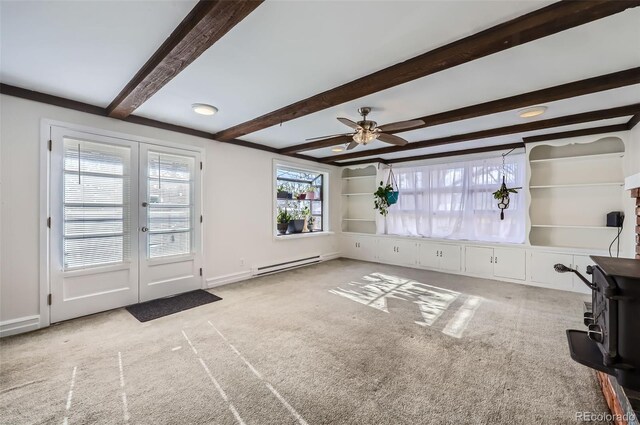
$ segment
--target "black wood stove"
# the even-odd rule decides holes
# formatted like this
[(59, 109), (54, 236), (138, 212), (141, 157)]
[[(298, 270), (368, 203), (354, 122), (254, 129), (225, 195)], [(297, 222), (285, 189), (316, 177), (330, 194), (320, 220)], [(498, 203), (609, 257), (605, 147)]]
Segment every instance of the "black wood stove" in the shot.
[(592, 289), (592, 311), (584, 314), (584, 323), (588, 330), (566, 330), (571, 358), (579, 363), (614, 376), (621, 386), (634, 390), (640, 390), (640, 260), (614, 258), (591, 256), (595, 266), (587, 267), (587, 274), (593, 275), (591, 282), (575, 270), (559, 264), (554, 267), (557, 272), (575, 272), (585, 284)]

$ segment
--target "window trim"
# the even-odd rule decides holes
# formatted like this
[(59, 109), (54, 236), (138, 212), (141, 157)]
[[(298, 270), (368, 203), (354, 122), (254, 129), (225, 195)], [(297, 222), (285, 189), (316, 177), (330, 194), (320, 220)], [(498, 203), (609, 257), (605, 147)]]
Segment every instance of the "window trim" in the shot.
[[(329, 169), (324, 167), (319, 167), (299, 162), (287, 161), (275, 158), (272, 165), (272, 178), (271, 182), (272, 190), (272, 203), (271, 212), (272, 234), (273, 240), (281, 241), (333, 234), (330, 227), (330, 210)], [(323, 210), (322, 219), (322, 231), (284, 235), (279, 235), (277, 229), (277, 169), (281, 167), (294, 169), (302, 171), (320, 174), (323, 176), (322, 191), (322, 206)]]

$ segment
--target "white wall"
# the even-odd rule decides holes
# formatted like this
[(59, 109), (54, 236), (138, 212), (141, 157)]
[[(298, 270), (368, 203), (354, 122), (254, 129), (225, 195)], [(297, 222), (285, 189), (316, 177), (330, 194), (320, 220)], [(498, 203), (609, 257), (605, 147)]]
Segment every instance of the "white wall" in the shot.
[[(0, 186), (1, 190), (0, 227), (1, 231), (0, 256), (0, 326), (6, 322), (39, 314), (39, 231), (43, 223), (39, 218), (40, 140), (41, 119), (52, 119), (74, 124), (166, 141), (195, 145), (205, 148), (205, 165), (203, 187), (205, 278), (211, 283), (218, 282), (226, 277), (245, 274), (253, 267), (314, 255), (334, 253), (338, 251), (337, 235), (331, 235), (285, 240), (273, 240), (272, 201), (273, 157), (318, 168), (319, 164), (295, 160), (266, 152), (215, 142), (209, 140), (93, 115), (7, 96), (0, 95)], [(329, 170), (329, 204), (330, 230), (338, 230), (340, 226), (340, 175), (337, 167), (322, 166)], [(244, 258), (244, 266), (239, 265)]]

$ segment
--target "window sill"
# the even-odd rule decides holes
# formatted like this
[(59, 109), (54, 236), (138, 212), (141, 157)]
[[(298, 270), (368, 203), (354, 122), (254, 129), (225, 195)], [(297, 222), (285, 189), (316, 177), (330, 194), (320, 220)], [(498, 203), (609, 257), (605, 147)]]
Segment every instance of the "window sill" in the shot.
[(336, 233), (329, 231), (318, 231), (320, 232), (297, 233), (285, 235), (274, 235), (274, 240), (281, 241), (293, 239), (311, 238), (316, 237), (332, 235)]

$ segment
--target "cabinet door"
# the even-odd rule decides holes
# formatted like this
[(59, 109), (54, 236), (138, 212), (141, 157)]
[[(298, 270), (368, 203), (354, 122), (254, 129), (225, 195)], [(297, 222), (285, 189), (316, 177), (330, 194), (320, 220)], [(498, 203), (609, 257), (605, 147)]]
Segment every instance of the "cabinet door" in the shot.
[(358, 259), (366, 261), (375, 261), (377, 256), (377, 238), (373, 237), (362, 236), (357, 238), (357, 243)]
[[(589, 281), (591, 282), (591, 275), (587, 275), (586, 272), (587, 266), (594, 265), (593, 259), (592, 261), (589, 256), (585, 255), (573, 255), (573, 268), (577, 270), (581, 274)], [(573, 289), (576, 291), (587, 294), (591, 294), (592, 292), (590, 288), (586, 286), (582, 280), (577, 276), (573, 273)]]
[(423, 267), (432, 269), (436, 269), (440, 268), (440, 255), (439, 257), (440, 246), (436, 244), (424, 242), (419, 242), (417, 249), (417, 261), (419, 265)]
[(450, 245), (444, 244), (437, 247), (440, 252), (440, 268), (444, 270), (453, 271), (461, 271), (461, 246), (457, 245)]
[(410, 266), (415, 266), (416, 264), (417, 246), (416, 248), (417, 242), (414, 240), (403, 239), (399, 239), (395, 241), (396, 251), (395, 250), (396, 258), (395, 264)]
[(526, 279), (526, 271), (525, 267), (526, 263), (526, 251), (522, 249), (510, 248), (494, 248), (493, 270), (496, 277), (501, 277), (513, 279), (524, 280)]
[(383, 263), (396, 264), (398, 260), (398, 256), (396, 250), (396, 240), (391, 238), (384, 237), (379, 239), (378, 246), (378, 260)]
[(357, 238), (350, 236), (342, 236), (340, 240), (340, 246), (341, 252), (343, 257), (348, 258), (357, 259), (359, 252), (357, 248)]
[(573, 259), (572, 255), (559, 253), (547, 252), (531, 251), (529, 272), (531, 281), (549, 286), (555, 288), (569, 291), (573, 289), (573, 273), (559, 273), (554, 270), (554, 265), (560, 263), (565, 265), (571, 267)]
[(465, 252), (465, 269), (467, 273), (476, 276), (493, 276), (493, 248), (467, 246)]

